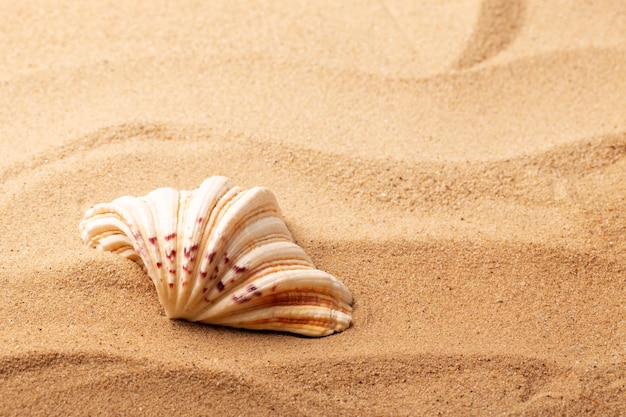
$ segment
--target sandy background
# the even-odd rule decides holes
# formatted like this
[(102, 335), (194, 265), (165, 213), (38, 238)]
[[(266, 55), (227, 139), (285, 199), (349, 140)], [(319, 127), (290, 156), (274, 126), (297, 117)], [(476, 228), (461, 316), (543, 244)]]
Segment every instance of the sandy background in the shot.
[[(0, 415), (60, 415), (64, 414), (185, 415), (626, 415), (626, 31), (626, 1), (330, 1), (220, 2), (0, 0), (0, 212), (4, 225), (0, 240)], [(87, 208), (125, 194), (141, 195), (159, 186), (195, 189), (206, 176), (226, 175), (242, 186), (265, 185), (275, 192), (292, 233), (317, 264), (343, 281), (356, 297), (353, 326), (343, 333), (320, 339), (228, 329), (166, 320), (149, 278), (131, 261), (83, 247), (77, 224)]]

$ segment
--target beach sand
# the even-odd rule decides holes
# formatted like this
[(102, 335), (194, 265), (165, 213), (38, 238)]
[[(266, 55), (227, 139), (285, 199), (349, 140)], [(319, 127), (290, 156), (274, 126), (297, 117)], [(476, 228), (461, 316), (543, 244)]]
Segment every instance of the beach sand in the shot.
[[(626, 2), (506, 0), (293, 2), (43, 1), (0, 2), (0, 212), (5, 225), (0, 242), (0, 415), (308, 415), (312, 416), (529, 415), (626, 415)], [(318, 267), (341, 279), (355, 298), (352, 327), (341, 333), (319, 339), (249, 331), (167, 320), (148, 276), (130, 260), (84, 247), (77, 226), (87, 208), (123, 195), (142, 195), (161, 185), (193, 190), (210, 175), (225, 175), (241, 186), (265, 185), (275, 193), (289, 229)]]

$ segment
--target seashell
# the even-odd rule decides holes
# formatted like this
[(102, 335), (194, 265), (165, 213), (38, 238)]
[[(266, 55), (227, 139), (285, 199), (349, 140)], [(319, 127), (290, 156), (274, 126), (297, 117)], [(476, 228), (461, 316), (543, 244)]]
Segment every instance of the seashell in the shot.
[(287, 331), (309, 336), (323, 336), (344, 330), (350, 325), (352, 310), (352, 295), (344, 284), (331, 275), (316, 268), (302, 248), (295, 243), (283, 220), (275, 197), (271, 191), (262, 187), (247, 189), (230, 185), (227, 177), (215, 176), (205, 180), (198, 189), (178, 191), (172, 188), (159, 188), (142, 197), (123, 196), (110, 203), (98, 204), (86, 212), (79, 226), (82, 239), (90, 247), (119, 254), (142, 265), (156, 287), (159, 299), (168, 318), (250, 329)]

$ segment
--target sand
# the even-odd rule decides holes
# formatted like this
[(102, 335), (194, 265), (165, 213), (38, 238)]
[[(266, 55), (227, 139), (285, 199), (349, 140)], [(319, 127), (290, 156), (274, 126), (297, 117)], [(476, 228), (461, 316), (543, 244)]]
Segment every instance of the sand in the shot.
[[(250, 2), (72, 1), (56, 0), (0, 3), (0, 212), (5, 225), (0, 240), (0, 415), (344, 415), (348, 416), (445, 415), (626, 415), (626, 31), (626, 2), (519, 0)], [(355, 297), (353, 324), (347, 331), (321, 339), (216, 327), (166, 319), (150, 281), (133, 261), (84, 247), (77, 226), (87, 208), (125, 194), (142, 195), (159, 186), (193, 189), (206, 177), (220, 174), (243, 186), (264, 185), (275, 192), (290, 230), (318, 266), (344, 281)]]

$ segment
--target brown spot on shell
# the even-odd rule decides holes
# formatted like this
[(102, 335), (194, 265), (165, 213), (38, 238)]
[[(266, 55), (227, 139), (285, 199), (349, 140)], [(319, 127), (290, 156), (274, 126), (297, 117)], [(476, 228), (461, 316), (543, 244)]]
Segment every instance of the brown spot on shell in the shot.
[(262, 296), (262, 292), (258, 290), (258, 288), (254, 285), (250, 285), (247, 287), (247, 291), (253, 295), (258, 297)]
[(195, 244), (189, 248), (186, 248), (186, 247), (183, 249), (185, 257), (190, 258), (194, 252), (198, 249), (198, 245), (196, 244)]
[(174, 239), (176, 237), (176, 233), (172, 233), (168, 235), (163, 238), (167, 241)]
[(247, 302), (251, 300), (251, 298), (247, 297), (242, 295), (242, 296), (233, 295), (232, 298), (232, 300), (240, 304), (243, 303)]
[(232, 269), (237, 273), (243, 273), (247, 272), (247, 268), (245, 266), (241, 266), (233, 265)]

